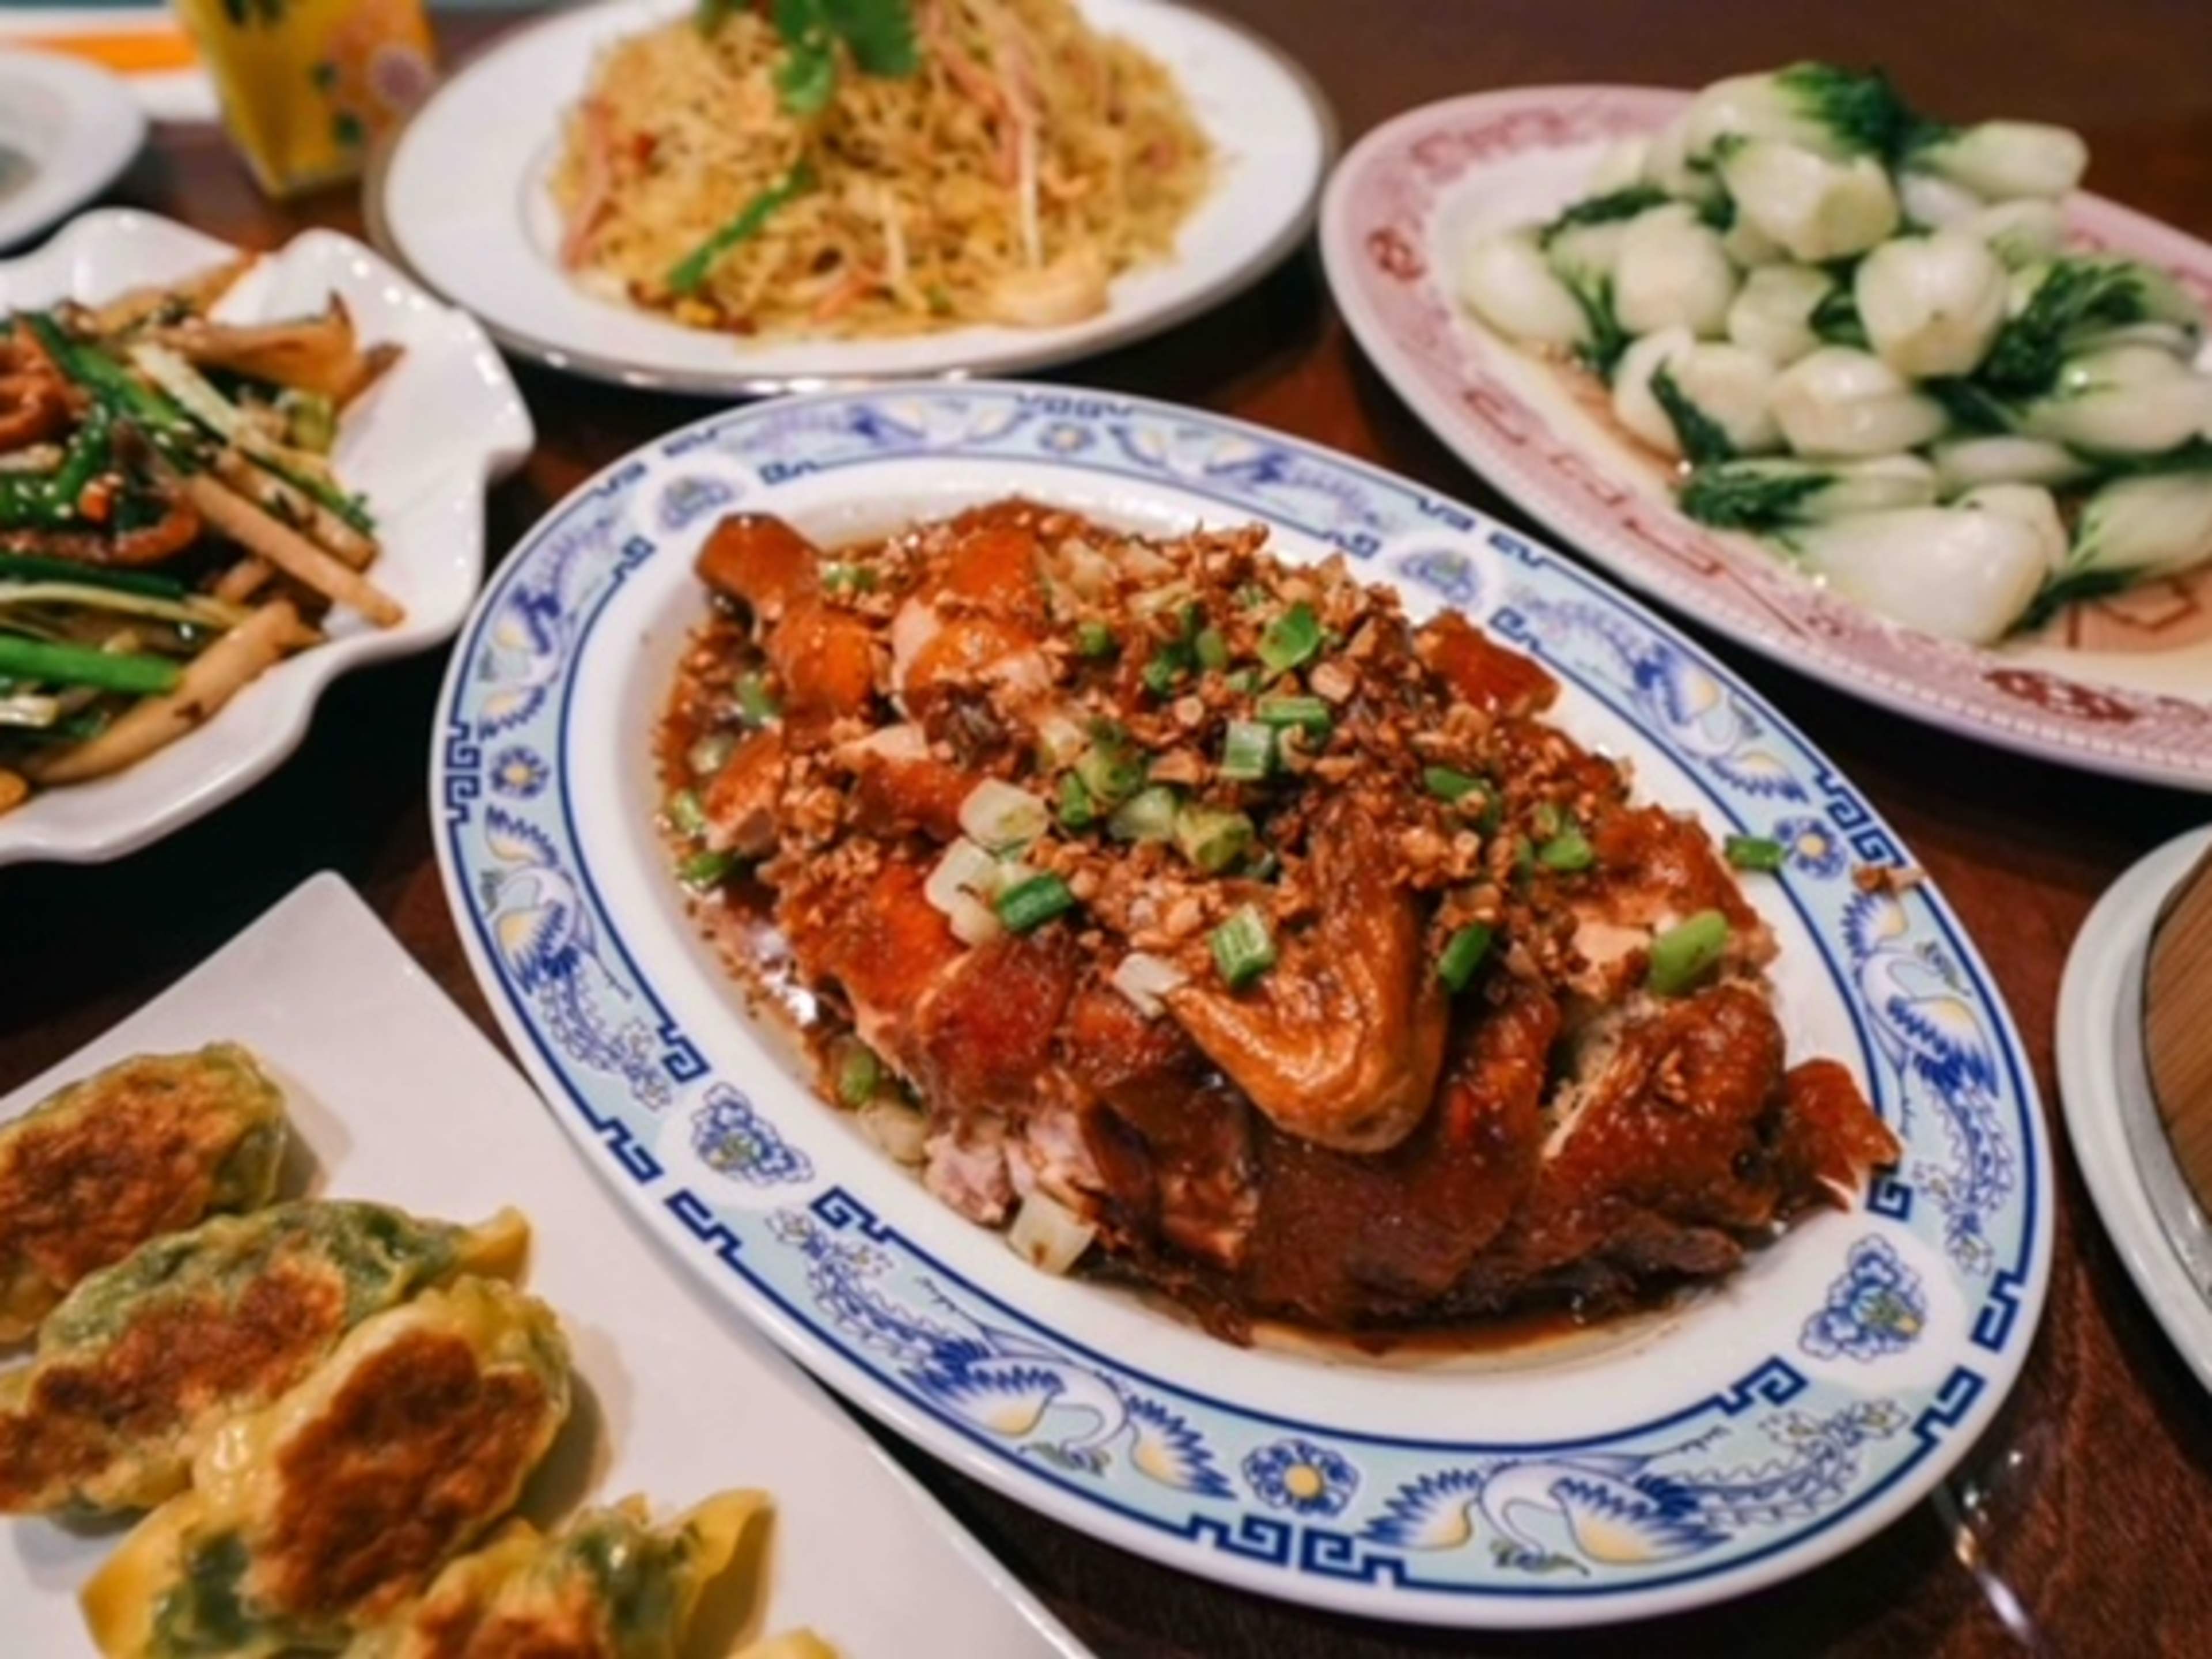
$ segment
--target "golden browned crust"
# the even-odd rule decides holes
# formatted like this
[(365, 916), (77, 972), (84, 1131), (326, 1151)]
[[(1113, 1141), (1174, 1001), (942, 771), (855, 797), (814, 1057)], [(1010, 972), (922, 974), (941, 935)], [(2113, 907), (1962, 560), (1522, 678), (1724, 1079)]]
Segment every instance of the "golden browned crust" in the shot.
[[(278, 1149), (272, 1092), (242, 1050), (220, 1046), (194, 1054), (136, 1057), (74, 1087), (0, 1133), (0, 1340), (17, 1334), (71, 1285), (159, 1234), (192, 1225), (219, 1204), (264, 1200)], [(258, 1155), (266, 1172), (246, 1179), (243, 1194), (225, 1190), (226, 1167), (235, 1157)], [(247, 1136), (269, 1136), (265, 1146), (245, 1147)]]
[(270, 1609), (307, 1626), (337, 1620), (370, 1623), (417, 1591), (453, 1549), (501, 1509), (538, 1455), (548, 1398), (545, 1382), (527, 1370), (510, 1366), (487, 1370), (465, 1339), (422, 1331), (394, 1340), (360, 1364), (315, 1422), (288, 1441), (277, 1460), (283, 1494), (270, 1528), (270, 1545), (254, 1567), (257, 1595)]
[(337, 1271), (294, 1260), (253, 1280), (233, 1303), (214, 1290), (191, 1301), (158, 1307), (133, 1322), (118, 1340), (82, 1362), (41, 1364), (17, 1411), (0, 1413), (0, 1512), (45, 1510), (107, 1467), (120, 1445), (167, 1435), (219, 1401), (270, 1399), (298, 1381), (330, 1348), (344, 1327), (345, 1291)]

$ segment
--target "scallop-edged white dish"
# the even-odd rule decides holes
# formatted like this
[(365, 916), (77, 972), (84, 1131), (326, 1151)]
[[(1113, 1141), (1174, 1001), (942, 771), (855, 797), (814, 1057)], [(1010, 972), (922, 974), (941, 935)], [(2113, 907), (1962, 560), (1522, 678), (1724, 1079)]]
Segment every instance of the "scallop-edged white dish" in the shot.
[[(1713, 659), (1580, 568), (1446, 498), (1323, 449), (1188, 409), (1086, 393), (981, 383), (815, 394), (716, 416), (638, 451), (578, 489), (526, 538), (484, 597), (452, 661), (431, 763), (447, 894), (487, 995), (531, 1071), (602, 1175), (725, 1297), (845, 1395), (924, 1447), (1049, 1516), (1188, 1572), (1364, 1615), (1469, 1626), (1573, 1625), (1648, 1615), (1741, 1593), (1832, 1556), (1912, 1505), (1962, 1453), (2014, 1381), (2043, 1303), (2051, 1244), (2050, 1168), (2030, 1073), (2008, 1018), (1954, 915), (1930, 888), (1862, 891), (1851, 866), (1903, 865), (1908, 855), (1857, 791)], [(695, 929), (657, 834), (653, 731), (686, 637), (706, 614), (691, 560), (724, 510), (781, 514), (825, 545), (1018, 492), (1138, 530), (1263, 523), (1287, 558), (1343, 554), (1421, 612), (1455, 605), (1543, 659), (1565, 683), (1559, 719), (1583, 741), (1630, 759), (1643, 792), (1719, 830), (1779, 839), (1787, 864), (1751, 893), (1782, 941), (1777, 985), (1793, 1053), (1833, 1054), (1851, 1067), (1908, 1150), (1863, 1207), (1814, 1217), (1711, 1292), (1656, 1316), (1508, 1352), (1371, 1358), (1308, 1345), (1235, 1347), (1103, 1282), (1048, 1277), (940, 1204), (808, 1090)]]
[(1116, 278), (1105, 312), (1077, 324), (1032, 330), (981, 325), (895, 338), (750, 338), (694, 328), (580, 286), (559, 264), (560, 222), (549, 188), (568, 110), (585, 89), (595, 58), (611, 43), (691, 10), (691, 0), (603, 0), (518, 32), (455, 74), (412, 118), (370, 177), (366, 203), (374, 235), (431, 287), (474, 312), (507, 349), (563, 370), (627, 385), (711, 395), (745, 395), (842, 379), (1012, 372), (1079, 359), (1169, 327), (1256, 281), (1306, 234), (1334, 145), (1333, 120), (1314, 83), (1276, 49), (1227, 21), (1161, 0), (1077, 0), (1087, 23), (1141, 46), (1173, 73), (1218, 155), (1218, 173), (1206, 196), (1180, 229), (1173, 254)]
[(112, 183), (137, 154), (145, 138), (147, 117), (125, 85), (114, 75), (72, 58), (0, 45), (0, 249), (23, 242), (94, 197)]
[(2208, 1389), (2212, 1389), (2212, 1224), (2197, 1202), (2172, 1149), (2151, 1085), (2143, 1034), (2145, 977), (2152, 932), (2163, 905), (2212, 842), (2212, 829), (2185, 834), (2140, 860), (2102, 896), (2074, 941), (2062, 981), (2056, 1037), (2058, 1080), (2067, 1131), (2097, 1212), (2133, 1280), (2182, 1357)]
[[(237, 795), (274, 769), (301, 743), (324, 688), (362, 665), (422, 651), (451, 636), (466, 613), (482, 579), (485, 554), (484, 496), (490, 484), (521, 464), (535, 441), (530, 416), (499, 355), (471, 318), (431, 298), (360, 242), (318, 229), (262, 258), (216, 307), (217, 318), (246, 322), (319, 313), (331, 294), (343, 297), (365, 343), (398, 343), (404, 356), (345, 413), (332, 463), (345, 484), (367, 497), (381, 545), (373, 579), (405, 609), (402, 623), (383, 629), (343, 609), (331, 615), (326, 643), (283, 660), (239, 693), (211, 721), (138, 764), (105, 779), (45, 792), (0, 818), (0, 866), (29, 860), (97, 863), (136, 851)], [(31, 255), (0, 264), (0, 314), (70, 299), (93, 303), (146, 284), (181, 279), (234, 256), (238, 249), (178, 223), (136, 211), (112, 210), (86, 214)]]
[[(813, 1627), (846, 1659), (1023, 1659), (1085, 1650), (804, 1375), (690, 1282), (584, 1172), (576, 1154), (545, 1121), (544, 1104), (400, 948), (340, 877), (313, 878), (167, 993), (47, 1074), (0, 1099), (0, 1121), (24, 1110), (52, 1088), (135, 1053), (173, 1052), (234, 1039), (256, 1052), (283, 1089), (313, 1195), (373, 1199), (428, 1217), (471, 1223), (512, 1205), (533, 1223), (526, 1285), (559, 1311), (575, 1353), (581, 1405), (524, 1500), (542, 1523), (576, 1502), (604, 1504), (637, 1492), (666, 1514), (728, 1486), (765, 1486), (776, 1503), (764, 1604), (751, 1628)], [(20, 1518), (0, 1521), (0, 1604), (7, 1607), (8, 1651), (52, 1659), (90, 1652), (75, 1595), (120, 1534)]]
[[(2212, 571), (2199, 571), (2073, 608), (2045, 631), (1996, 648), (1979, 648), (1920, 634), (1823, 591), (1751, 537), (1713, 531), (1676, 509), (1667, 465), (1626, 436), (1590, 395), (1593, 383), (1522, 351), (1465, 312), (1452, 293), (1459, 255), (1480, 235), (1547, 219), (1586, 192), (1593, 166), (1612, 141), (1655, 130), (1687, 102), (1688, 93), (1589, 85), (1474, 94), (1414, 109), (1365, 135), (1334, 173), (1324, 203), (1320, 237), (1330, 288), (1360, 343), (1391, 386), (1469, 465), (1581, 552), (1682, 613), (1845, 692), (1968, 737), (2073, 766), (2203, 789), (2212, 782)], [(2116, 204), (2083, 193), (2066, 204), (2069, 240), (2160, 265), (2199, 299), (2212, 299), (2212, 247)]]

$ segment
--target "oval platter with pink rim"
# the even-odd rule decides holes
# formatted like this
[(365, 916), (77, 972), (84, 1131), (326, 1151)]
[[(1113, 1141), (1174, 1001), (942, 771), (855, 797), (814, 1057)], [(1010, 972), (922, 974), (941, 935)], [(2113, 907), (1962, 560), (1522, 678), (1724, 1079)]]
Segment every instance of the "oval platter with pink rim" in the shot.
[[(1474, 94), (1412, 110), (1365, 136), (1334, 173), (1323, 205), (1321, 237), (1329, 284), (1357, 338), (1394, 388), (1470, 466), (1589, 557), (1701, 623), (1851, 694), (1954, 732), (2065, 764), (2196, 788), (2212, 787), (2212, 572), (2148, 584), (2112, 599), (2074, 607), (2044, 633), (1989, 650), (1932, 639), (1823, 592), (1749, 538), (1711, 531), (1674, 509), (1663, 465), (1592, 412), (1588, 381), (1518, 350), (1465, 313), (1449, 291), (1456, 254), (1478, 235), (1546, 219), (1584, 192), (1593, 165), (1610, 141), (1654, 130), (1684, 105), (1687, 93), (1595, 86), (1536, 88)], [(2070, 240), (2158, 264), (2200, 299), (2212, 299), (2212, 247), (2103, 198), (2079, 194), (2067, 204)]]
[[(1190, 409), (1040, 386), (906, 385), (780, 400), (717, 415), (651, 443), (580, 488), (524, 539), (487, 588), (447, 673), (431, 775), (447, 895), (485, 994), (565, 1130), (676, 1255), (831, 1386), (934, 1455), (1080, 1530), (1201, 1576), (1347, 1613), (1458, 1626), (1577, 1625), (1645, 1616), (1735, 1595), (1828, 1559), (1917, 1504), (1973, 1442), (2018, 1376), (2042, 1305), (2051, 1249), (2050, 1160), (2027, 1057), (1971, 945), (1933, 887), (1864, 890), (1852, 869), (1910, 860), (1861, 795), (1727, 670), (1597, 576), (1456, 503), (1324, 449)], [(1290, 560), (1340, 553), (1419, 614), (1454, 605), (1544, 659), (1565, 686), (1556, 717), (1579, 740), (1628, 760), (1644, 797), (1785, 848), (1784, 868), (1746, 890), (1778, 935), (1777, 1004), (1794, 1054), (1834, 1055), (1854, 1071), (1906, 1149), (1861, 1206), (1811, 1216), (1711, 1291), (1650, 1315), (1500, 1352), (1415, 1349), (1383, 1358), (1310, 1342), (1237, 1347), (1104, 1280), (1048, 1276), (933, 1198), (804, 1084), (784, 1028), (753, 1016), (687, 908), (659, 833), (653, 728), (685, 642), (707, 612), (692, 560), (724, 512), (772, 512), (828, 545), (1017, 492), (1139, 531), (1259, 522)]]

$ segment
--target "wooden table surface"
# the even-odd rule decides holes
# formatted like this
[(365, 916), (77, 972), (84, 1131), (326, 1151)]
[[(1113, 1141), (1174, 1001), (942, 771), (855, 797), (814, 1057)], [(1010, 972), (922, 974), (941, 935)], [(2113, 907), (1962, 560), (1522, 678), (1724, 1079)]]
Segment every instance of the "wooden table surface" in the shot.
[[(2061, 1654), (2212, 1653), (2212, 1579), (2191, 1547), (2212, 1537), (2212, 1410), (2148, 1315), (2096, 1222), (2057, 1122), (2051, 1028), (2066, 949), (2099, 892), (2139, 856), (2209, 815), (2201, 799), (2069, 774), (1931, 732), (1723, 646), (1725, 655), (1844, 766), (1892, 820), (1972, 930), (2025, 1034), (2052, 1123), (2062, 1180), (2050, 1304), (2023, 1382), (1955, 1486), (1981, 1528), (1965, 1540), (1930, 1503), (1838, 1562), (1738, 1603), (1631, 1631), (1545, 1639), (1395, 1629), (1315, 1614), (1199, 1583), (1077, 1535), (910, 1453), (902, 1454), (933, 1489), (1103, 1655), (1374, 1656), (1414, 1652), (1987, 1653), (2021, 1645)], [(2092, 185), (2202, 235), (2212, 235), (2212, 16), (2201, 0), (2022, 0), (2001, 10), (1964, 0), (1836, 7), (1800, 0), (1709, 0), (1694, 7), (1617, 0), (1227, 0), (1310, 68), (1334, 100), (1346, 142), (1405, 106), (1476, 88), (1577, 81), (1692, 86), (1729, 71), (1808, 56), (1887, 65), (1911, 96), (1941, 113), (2031, 115), (2076, 126), (2093, 147)], [(316, 870), (341, 871), (488, 1034), (493, 1023), (465, 964), (434, 867), (424, 781), (442, 654), (358, 674), (329, 694), (299, 755), (251, 794), (145, 854), (107, 868), (0, 870), (0, 1091), (60, 1058), (161, 990)], [(1516, 520), (1520, 516), (1429, 437), (1363, 362), (1328, 300), (1310, 246), (1243, 298), (1156, 341), (1066, 370), (1060, 379), (1204, 404), (1343, 448)], [(541, 447), (489, 505), (495, 556), (576, 482), (621, 453), (702, 412), (702, 404), (606, 389), (519, 368)], [(112, 196), (249, 245), (273, 246), (309, 224), (360, 229), (350, 191), (278, 207), (262, 200), (212, 128), (163, 127)], [(464, 51), (513, 20), (459, 14), (442, 20), (447, 55)]]

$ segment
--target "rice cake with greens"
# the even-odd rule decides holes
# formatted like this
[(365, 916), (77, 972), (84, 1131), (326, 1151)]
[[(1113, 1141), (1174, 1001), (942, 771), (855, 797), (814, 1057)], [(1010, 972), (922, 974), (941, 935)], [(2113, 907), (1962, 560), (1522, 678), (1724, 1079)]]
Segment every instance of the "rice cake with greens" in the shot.
[(746, 1528), (769, 1508), (768, 1493), (733, 1490), (708, 1498), (665, 1526), (655, 1527), (642, 1497), (581, 1512), (554, 1535), (544, 1535), (525, 1522), (514, 1522), (485, 1547), (448, 1565), (422, 1599), (392, 1623), (360, 1637), (345, 1652), (344, 1659), (489, 1659), (489, 1656), (544, 1655), (572, 1659), (672, 1659), (683, 1650), (704, 1590), (731, 1566)]
[(353, 1633), (389, 1620), (512, 1505), (568, 1415), (571, 1393), (569, 1349), (548, 1305), (499, 1281), (467, 1277), (365, 1322), (309, 1376), (268, 1407), (225, 1424), (194, 1459), (191, 1489), (147, 1517), (83, 1589), (82, 1606), (97, 1647), (110, 1659), (173, 1659), (217, 1653), (248, 1659), (296, 1647), (340, 1647)]
[(0, 1129), (0, 1343), (21, 1340), (86, 1275), (120, 1260), (150, 1237), (194, 1224), (212, 1212), (258, 1209), (272, 1197), (287, 1134), (283, 1097), (248, 1052), (239, 1045), (216, 1042), (191, 1054), (137, 1056), (57, 1092)]
[(349, 1331), (426, 1289), (460, 1275), (518, 1272), (528, 1238), (527, 1223), (510, 1210), (473, 1229), (417, 1218), (389, 1206), (354, 1201), (301, 1201), (210, 1221), (189, 1232), (161, 1237), (81, 1284), (46, 1323), (33, 1364), (0, 1377), (0, 1514), (150, 1506), (184, 1489), (191, 1460), (225, 1421), (275, 1401), (334, 1350)]

